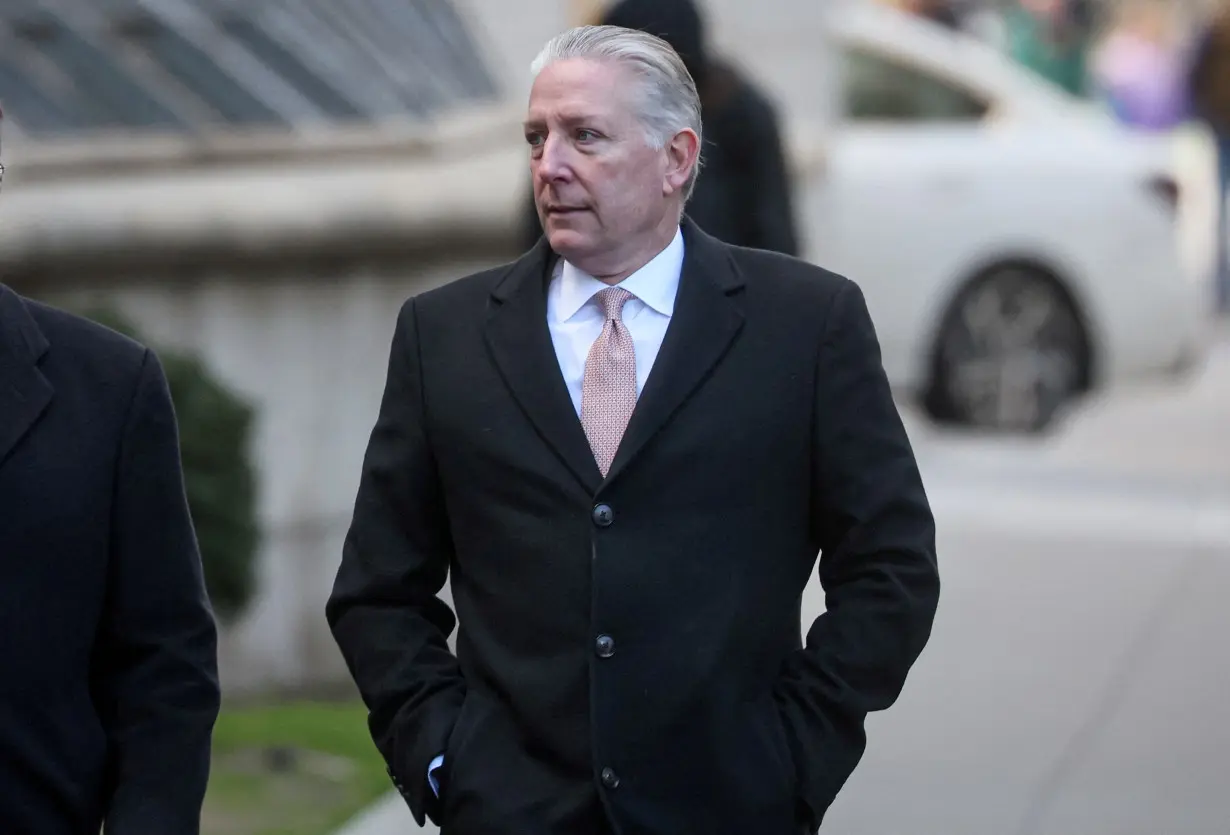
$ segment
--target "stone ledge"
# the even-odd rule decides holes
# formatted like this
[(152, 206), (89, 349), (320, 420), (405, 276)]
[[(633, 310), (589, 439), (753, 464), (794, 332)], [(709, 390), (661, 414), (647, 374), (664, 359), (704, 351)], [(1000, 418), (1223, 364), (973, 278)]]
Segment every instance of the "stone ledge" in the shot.
[(433, 123), (389, 121), (373, 124), (305, 126), (294, 130), (254, 128), (244, 130), (230, 129), (191, 135), (155, 132), (100, 131), (58, 139), (33, 139), (21, 137), (6, 143), (6, 186), (21, 187), (66, 180), (109, 179), (139, 175), (162, 175), (203, 168), (234, 168), (242, 166), (323, 163), (358, 160), (440, 158), (480, 152), (520, 135), (520, 111), (500, 102), (463, 109)]
[(329, 163), (289, 161), (273, 165), (202, 169), (192, 166), (151, 176), (77, 179), (15, 188), (0, 203), (0, 270), (8, 273), (64, 269), (99, 262), (208, 261), (373, 251), (438, 249), (442, 247), (508, 247), (515, 240), (519, 207), (526, 187), (524, 153), (516, 138), (470, 155), (461, 152), (403, 158), (367, 156)]

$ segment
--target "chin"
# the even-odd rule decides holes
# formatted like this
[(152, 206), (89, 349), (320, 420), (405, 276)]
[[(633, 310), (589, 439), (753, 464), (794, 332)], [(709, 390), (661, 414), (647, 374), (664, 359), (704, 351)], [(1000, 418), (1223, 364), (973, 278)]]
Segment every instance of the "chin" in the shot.
[(547, 232), (547, 237), (553, 251), (570, 261), (582, 256), (593, 247), (592, 236), (580, 232), (572, 229), (555, 229)]

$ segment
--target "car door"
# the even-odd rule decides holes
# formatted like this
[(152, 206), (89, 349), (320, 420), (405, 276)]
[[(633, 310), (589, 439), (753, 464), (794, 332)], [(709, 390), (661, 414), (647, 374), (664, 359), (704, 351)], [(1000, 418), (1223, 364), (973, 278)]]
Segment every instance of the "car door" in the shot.
[(968, 260), (969, 229), (978, 219), (978, 160), (986, 155), (988, 140), (984, 122), (993, 105), (989, 99), (872, 44), (838, 43), (840, 119), (827, 147), (823, 166), (808, 174), (801, 200), (810, 258), (857, 281), (866, 295), (881, 338), (886, 368), (895, 386), (914, 386), (926, 368), (922, 349), (935, 324), (927, 319)]

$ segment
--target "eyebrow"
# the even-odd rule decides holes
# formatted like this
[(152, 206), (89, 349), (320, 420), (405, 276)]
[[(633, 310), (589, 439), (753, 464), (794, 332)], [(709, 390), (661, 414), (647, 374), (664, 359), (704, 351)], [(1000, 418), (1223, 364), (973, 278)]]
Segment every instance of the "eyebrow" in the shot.
[[(578, 113), (563, 115), (560, 120), (569, 125), (586, 124), (599, 124), (602, 120), (594, 114)], [(527, 130), (539, 128), (545, 124), (545, 120), (539, 119), (528, 119), (523, 122), (523, 128)]]

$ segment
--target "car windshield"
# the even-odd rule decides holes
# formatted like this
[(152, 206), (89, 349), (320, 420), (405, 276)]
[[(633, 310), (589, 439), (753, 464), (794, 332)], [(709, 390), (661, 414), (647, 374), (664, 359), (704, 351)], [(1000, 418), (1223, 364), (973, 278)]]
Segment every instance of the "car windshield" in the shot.
[(843, 112), (850, 119), (901, 122), (955, 122), (982, 120), (990, 108), (990, 102), (960, 87), (905, 63), (894, 61), (892, 57), (857, 47), (842, 50), (843, 94)]

